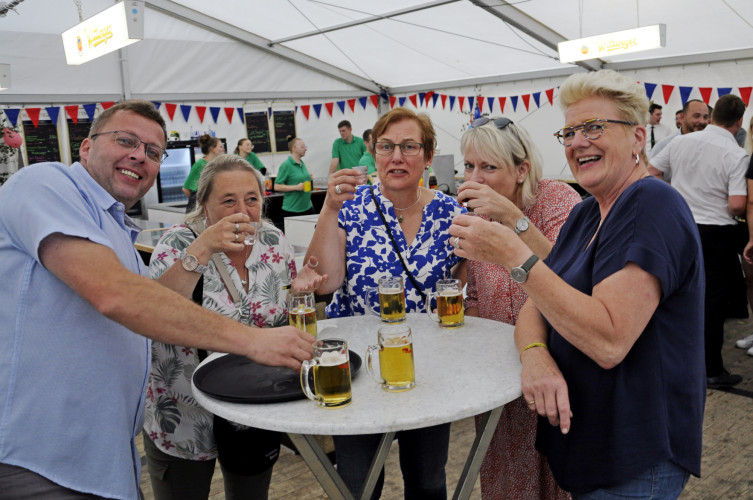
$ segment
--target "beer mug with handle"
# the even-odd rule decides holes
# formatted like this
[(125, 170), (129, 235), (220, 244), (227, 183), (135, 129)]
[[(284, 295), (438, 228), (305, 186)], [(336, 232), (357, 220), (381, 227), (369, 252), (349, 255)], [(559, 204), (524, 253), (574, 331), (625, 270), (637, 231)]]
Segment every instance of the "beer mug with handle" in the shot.
[[(301, 387), (308, 398), (316, 402), (318, 406), (325, 408), (337, 408), (345, 406), (351, 403), (352, 397), (351, 380), (348, 345), (346, 340), (339, 339), (324, 339), (313, 343), (313, 359), (303, 361), (300, 376)], [(309, 380), (309, 374), (313, 369), (313, 392)]]
[(317, 324), (315, 298), (313, 292), (293, 292), (288, 295), (287, 301), (289, 325), (293, 326), (310, 334), (315, 337), (317, 336)]
[[(432, 320), (438, 321), (441, 327), (448, 328), (455, 328), (464, 325), (464, 305), (462, 288), (460, 280), (456, 279), (443, 279), (437, 281), (436, 288), (436, 292), (432, 292), (428, 294), (426, 304), (426, 312)], [(437, 316), (434, 316), (431, 306), (434, 297), (436, 298), (437, 308)]]
[[(383, 277), (379, 279), (377, 288), (371, 287), (366, 287), (366, 306), (374, 315), (379, 316), (383, 322), (390, 323), (403, 322), (406, 317), (406, 309), (404, 283), (401, 275), (396, 277)], [(372, 302), (370, 299), (371, 295), (377, 291), (379, 295), (379, 301), (380, 311), (378, 312), (371, 306)]]
[[(397, 392), (409, 390), (415, 386), (415, 374), (411, 328), (404, 324), (385, 326), (378, 331), (378, 345), (369, 346), (366, 353), (366, 368), (372, 378), (381, 385), (384, 390), (392, 392)], [(378, 351), (380, 376), (377, 376), (373, 368), (373, 356)]]

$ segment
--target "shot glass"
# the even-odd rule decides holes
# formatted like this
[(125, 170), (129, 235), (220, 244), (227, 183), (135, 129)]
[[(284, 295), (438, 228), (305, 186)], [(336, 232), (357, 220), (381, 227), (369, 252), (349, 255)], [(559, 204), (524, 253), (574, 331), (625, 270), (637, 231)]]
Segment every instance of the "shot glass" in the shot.
[(244, 244), (248, 246), (252, 245), (256, 242), (257, 236), (262, 226), (262, 222), (249, 222), (253, 229), (253, 233), (246, 233), (244, 239)]

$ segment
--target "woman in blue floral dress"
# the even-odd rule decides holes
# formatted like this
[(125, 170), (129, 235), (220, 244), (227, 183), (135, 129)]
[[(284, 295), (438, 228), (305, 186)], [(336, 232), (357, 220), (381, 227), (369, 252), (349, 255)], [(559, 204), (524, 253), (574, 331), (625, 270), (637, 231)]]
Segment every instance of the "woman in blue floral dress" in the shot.
[[(185, 296), (192, 296), (199, 280), (203, 278), (202, 303), (204, 307), (246, 324), (258, 327), (279, 327), (287, 324), (286, 295), (282, 288), (293, 280), (294, 289), (313, 289), (323, 278), (315, 275), (307, 265), (297, 280), (293, 247), (270, 222), (262, 225), (252, 245), (244, 245), (244, 234), (254, 232), (249, 222), (261, 220), (264, 197), (264, 182), (259, 172), (238, 156), (223, 154), (208, 164), (202, 172), (197, 193), (197, 208), (186, 216), (186, 225), (174, 226), (165, 232), (153, 252), (149, 270), (152, 277)], [(156, 499), (207, 499), (218, 453), (215, 437), (219, 425), (225, 432), (232, 433), (233, 429), (228, 423), (216, 418), (197, 404), (192, 395), (191, 378), (202, 357), (197, 349), (152, 342), (152, 365), (145, 408), (144, 443), (150, 477)], [(257, 447), (240, 450), (256, 464), (224, 462), (221, 453), (220, 459), (225, 485), (226, 498), (266, 499), (279, 441), (278, 435), (264, 435), (264, 440), (271, 445), (273, 457), (263, 457), (271, 450)], [(232, 282), (228, 286), (217, 271), (216, 261), (224, 266)], [(229, 287), (237, 292), (240, 300), (233, 302)]]
[[(406, 312), (424, 311), (425, 294), (434, 289), (437, 280), (453, 276), (465, 281), (465, 263), (454, 255), (447, 231), (454, 216), (466, 212), (450, 196), (419, 186), (422, 175), (432, 162), (436, 141), (434, 129), (428, 117), (404, 108), (395, 108), (379, 118), (372, 130), (379, 183), (369, 187), (356, 170), (344, 169), (330, 175), (328, 191), (307, 255), (317, 257), (320, 262), (319, 270), (329, 276), (319, 288), (319, 293), (335, 293), (327, 311), (329, 318), (367, 314), (366, 287), (376, 287), (380, 277), (402, 276), (405, 284)], [(445, 467), (448, 449), (450, 424), (399, 432), (401, 466), (406, 498), (446, 499)], [(334, 436), (338, 471), (349, 488), (356, 495), (360, 492), (381, 436), (373, 434), (358, 436)], [(383, 471), (373, 497), (379, 498), (383, 481)], [(401, 262), (395, 246), (399, 249), (407, 269)], [(377, 203), (386, 221), (379, 214)]]

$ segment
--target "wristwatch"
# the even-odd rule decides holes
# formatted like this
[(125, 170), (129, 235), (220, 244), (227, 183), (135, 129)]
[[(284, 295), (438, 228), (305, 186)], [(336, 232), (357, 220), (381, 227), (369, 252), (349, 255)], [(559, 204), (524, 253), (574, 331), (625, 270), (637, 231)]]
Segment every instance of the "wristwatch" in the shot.
[(539, 259), (534, 253), (533, 255), (524, 262), (522, 266), (512, 268), (510, 272), (512, 279), (518, 283), (523, 283), (527, 280), (530, 270)]
[(513, 229), (516, 235), (526, 231), (529, 227), (530, 221), (528, 217), (524, 216), (516, 221), (515, 225)]
[(181, 254), (180, 258), (183, 268), (187, 271), (202, 274), (206, 271), (207, 267), (206, 265), (201, 265), (197, 257), (191, 254), (189, 254), (184, 251)]

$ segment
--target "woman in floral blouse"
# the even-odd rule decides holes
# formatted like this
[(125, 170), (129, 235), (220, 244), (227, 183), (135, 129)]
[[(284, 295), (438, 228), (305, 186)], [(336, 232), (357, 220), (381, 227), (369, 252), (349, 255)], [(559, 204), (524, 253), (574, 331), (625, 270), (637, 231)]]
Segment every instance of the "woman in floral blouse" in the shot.
[[(186, 225), (175, 226), (166, 231), (154, 249), (149, 270), (152, 277), (185, 296), (191, 297), (201, 276), (203, 280), (202, 306), (246, 324), (258, 327), (275, 327), (287, 324), (286, 297), (283, 288), (297, 277), (293, 247), (270, 222), (262, 225), (252, 245), (243, 244), (245, 236), (255, 232), (249, 222), (261, 221), (264, 198), (264, 182), (259, 172), (238, 156), (221, 155), (206, 166), (200, 177), (197, 194), (197, 208), (186, 216)], [(152, 346), (152, 365), (145, 410), (144, 438), (147, 465), (156, 499), (207, 499), (218, 453), (215, 438), (218, 426), (225, 432), (234, 432), (232, 427), (199, 406), (192, 397), (191, 378), (201, 359), (197, 349), (154, 342)], [(271, 457), (269, 447), (238, 450), (255, 465), (220, 460), (225, 483), (226, 498), (266, 499), (276, 453), (279, 448), (279, 436), (253, 428), (255, 440), (271, 443)], [(294, 289), (314, 289), (324, 277), (316, 276), (307, 265), (293, 284)], [(226, 285), (216, 268), (215, 261), (223, 263), (233, 284)], [(240, 299), (235, 304), (227, 287), (235, 288)], [(210, 260), (215, 253), (221, 260)], [(258, 470), (261, 465), (268, 465), (265, 470)], [(240, 431), (237, 441), (242, 442)]]
[[(461, 144), (465, 165), (465, 182), (458, 188), (458, 199), (477, 215), (509, 226), (542, 259), (548, 255), (570, 211), (582, 198), (565, 183), (543, 179), (540, 155), (526, 130), (504, 117), (493, 118), (481, 117), (462, 135)], [(566, 499), (570, 496), (558, 487), (545, 458), (534, 449), (537, 415), (530, 410), (522, 397), (506, 405), (481, 469), (481, 486), (483, 499)], [(521, 307), (526, 299), (526, 294), (502, 265), (468, 260), (468, 277), (466, 314), (495, 320), (514, 325)]]

